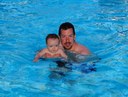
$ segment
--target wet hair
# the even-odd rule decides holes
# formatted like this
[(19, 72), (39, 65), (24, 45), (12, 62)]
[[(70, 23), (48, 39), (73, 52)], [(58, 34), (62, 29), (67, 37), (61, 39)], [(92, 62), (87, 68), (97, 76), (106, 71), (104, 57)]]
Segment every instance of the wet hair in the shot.
[(73, 33), (75, 36), (75, 30), (73, 24), (72, 24), (69, 22), (64, 22), (66, 23), (62, 23), (59, 28), (59, 33), (58, 33), (60, 37), (61, 33), (61, 30), (66, 30), (72, 28), (73, 29)]
[(46, 45), (49, 38), (58, 39), (59, 41), (59, 38), (57, 34), (48, 34), (46, 37)]

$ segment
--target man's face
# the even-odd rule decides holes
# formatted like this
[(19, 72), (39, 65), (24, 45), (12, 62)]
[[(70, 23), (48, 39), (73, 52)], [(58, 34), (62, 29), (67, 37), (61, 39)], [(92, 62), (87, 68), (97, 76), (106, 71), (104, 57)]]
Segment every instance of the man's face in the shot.
[(70, 28), (66, 30), (61, 29), (61, 32), (60, 37), (62, 45), (64, 48), (65, 49), (70, 50), (72, 47), (74, 43), (75, 37), (74, 33), (73, 35), (73, 30), (74, 29)]

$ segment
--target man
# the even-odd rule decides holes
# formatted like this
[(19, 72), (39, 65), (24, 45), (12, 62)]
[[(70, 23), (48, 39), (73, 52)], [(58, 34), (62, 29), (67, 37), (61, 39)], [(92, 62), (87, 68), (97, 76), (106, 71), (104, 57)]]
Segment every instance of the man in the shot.
[(67, 22), (64, 23), (62, 23), (59, 28), (59, 34), (61, 42), (62, 45), (64, 49), (70, 51), (80, 54), (85, 55), (89, 55), (90, 53), (90, 52), (85, 46), (78, 44), (75, 40), (76, 35), (75, 37), (75, 31), (74, 27), (71, 23)]

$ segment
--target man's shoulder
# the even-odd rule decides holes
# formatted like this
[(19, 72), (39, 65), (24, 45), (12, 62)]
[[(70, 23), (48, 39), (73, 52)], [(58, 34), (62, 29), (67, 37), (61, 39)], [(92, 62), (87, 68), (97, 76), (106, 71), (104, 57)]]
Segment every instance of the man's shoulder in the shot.
[(77, 43), (77, 48), (82, 49), (86, 49), (86, 47), (84, 45), (80, 44)]
[(90, 53), (89, 49), (85, 46), (80, 44), (78, 44), (78, 48), (81, 53), (84, 54), (90, 54)]

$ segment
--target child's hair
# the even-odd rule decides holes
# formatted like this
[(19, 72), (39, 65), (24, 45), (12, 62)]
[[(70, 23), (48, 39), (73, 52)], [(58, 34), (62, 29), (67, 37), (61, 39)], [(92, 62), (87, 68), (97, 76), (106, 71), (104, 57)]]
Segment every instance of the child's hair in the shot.
[(57, 34), (48, 34), (46, 38), (46, 45), (49, 38), (58, 39), (59, 41), (59, 38)]

